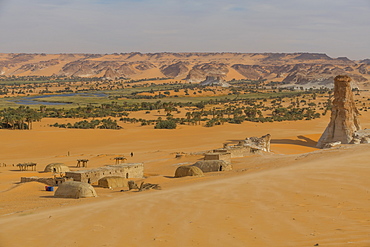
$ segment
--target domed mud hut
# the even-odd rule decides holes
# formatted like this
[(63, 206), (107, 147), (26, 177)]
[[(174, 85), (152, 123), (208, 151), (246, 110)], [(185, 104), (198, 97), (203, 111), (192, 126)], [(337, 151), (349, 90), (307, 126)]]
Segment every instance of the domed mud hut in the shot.
[(98, 180), (98, 184), (100, 187), (107, 188), (115, 188), (124, 187), (128, 187), (128, 180), (125, 178), (117, 176), (113, 176), (109, 177), (105, 177)]
[(62, 163), (53, 163), (49, 164), (45, 167), (44, 172), (52, 172), (57, 173), (66, 172), (70, 171), (69, 167)]
[(195, 166), (180, 166), (176, 169), (175, 173), (175, 177), (195, 176), (204, 176), (204, 175), (201, 169)]
[(192, 165), (193, 166), (200, 168), (204, 173), (209, 172), (225, 171), (229, 171), (233, 169), (232, 168), (231, 164), (229, 164), (222, 160), (202, 160), (204, 161), (199, 161)]
[(97, 195), (95, 189), (90, 185), (91, 184), (74, 181), (68, 181), (66, 182), (61, 184), (56, 191), (54, 195), (54, 197), (67, 198), (77, 198), (75, 199), (82, 198), (93, 197), (97, 197)]

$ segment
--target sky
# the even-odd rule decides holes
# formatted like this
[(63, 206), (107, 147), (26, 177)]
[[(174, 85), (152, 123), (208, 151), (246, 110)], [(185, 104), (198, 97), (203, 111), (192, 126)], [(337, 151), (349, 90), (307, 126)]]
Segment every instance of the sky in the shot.
[(332, 57), (346, 57), (356, 60), (370, 58), (370, 0), (0, 0), (0, 53), (88, 53), (167, 52), (245, 52), (249, 53), (266, 52), (310, 52), (325, 53)]

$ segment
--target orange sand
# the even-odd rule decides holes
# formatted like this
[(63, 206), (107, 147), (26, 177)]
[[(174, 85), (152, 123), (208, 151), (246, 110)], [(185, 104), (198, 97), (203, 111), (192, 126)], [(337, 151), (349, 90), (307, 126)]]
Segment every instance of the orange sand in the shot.
[[(45, 119), (40, 123), (35, 123), (32, 131), (0, 130), (2, 140), (0, 147), (2, 151), (0, 163), (6, 163), (8, 167), (0, 167), (0, 246), (192, 246), (315, 246), (370, 246), (370, 193), (370, 168), (367, 161), (369, 145), (345, 146), (328, 150), (317, 150), (314, 146), (329, 121), (327, 117), (310, 121), (270, 123), (244, 123), (240, 125), (227, 124), (210, 128), (184, 125), (175, 130), (156, 130), (151, 126), (124, 124), (123, 130), (76, 130), (47, 127), (47, 124), (54, 123), (54, 119)], [(89, 158), (89, 167), (97, 167), (114, 163), (114, 157), (125, 154), (129, 162), (144, 162), (147, 182), (160, 183), (163, 190), (138, 193), (96, 188), (99, 198), (71, 199), (52, 198), (52, 192), (43, 191), (44, 184), (35, 183), (17, 184), (22, 176), (47, 176), (51, 174), (28, 171), (22, 173), (10, 165), (30, 161), (38, 163), (38, 171), (42, 171), (48, 163), (62, 162), (75, 169), (76, 159)], [(260, 136), (268, 133), (272, 135), (271, 147), (274, 154), (250, 156), (233, 160), (234, 171), (208, 174), (200, 178), (172, 178), (176, 167), (181, 164), (193, 163), (201, 158), (200, 154), (192, 153), (222, 147), (222, 143), (233, 142), (252, 136)], [(362, 116), (362, 127), (369, 127), (369, 115)], [(175, 152), (189, 153), (184, 158), (175, 158)], [(134, 157), (127, 157), (130, 152), (134, 152)]]

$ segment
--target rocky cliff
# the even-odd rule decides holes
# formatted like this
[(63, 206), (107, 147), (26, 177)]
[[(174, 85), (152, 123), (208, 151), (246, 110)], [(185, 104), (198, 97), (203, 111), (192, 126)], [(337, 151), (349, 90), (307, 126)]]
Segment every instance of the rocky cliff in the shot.
[(325, 54), (313, 53), (145, 53), (133, 52), (135, 53), (92, 54), (0, 54), (0, 75), (9, 76), (23, 76), (27, 75), (34, 76), (53, 76), (51, 75), (82, 77), (104, 77), (108, 79), (125, 78), (131, 78), (140, 79), (156, 77), (173, 78), (177, 80), (186, 80), (193, 83), (203, 82), (208, 76), (221, 77), (226, 81), (237, 79), (257, 80), (264, 79), (289, 85), (306, 86), (333, 86), (333, 78), (339, 74), (348, 75), (357, 83), (367, 83), (370, 79), (370, 64), (369, 59), (358, 61), (353, 61), (345, 57), (331, 58)]
[(225, 82), (222, 76), (207, 76), (205, 80), (201, 82), (200, 83), (201, 86), (216, 86), (227, 87), (232, 86), (229, 83)]

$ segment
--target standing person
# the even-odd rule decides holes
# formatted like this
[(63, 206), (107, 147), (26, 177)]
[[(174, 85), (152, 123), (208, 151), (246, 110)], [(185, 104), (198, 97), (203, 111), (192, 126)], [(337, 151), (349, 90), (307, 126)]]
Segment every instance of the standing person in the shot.
[(132, 158), (134, 155), (134, 153), (132, 151), (130, 155), (131, 155)]

